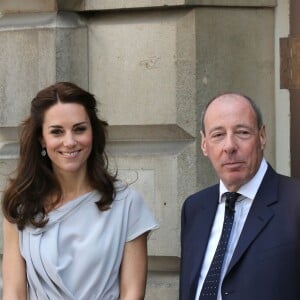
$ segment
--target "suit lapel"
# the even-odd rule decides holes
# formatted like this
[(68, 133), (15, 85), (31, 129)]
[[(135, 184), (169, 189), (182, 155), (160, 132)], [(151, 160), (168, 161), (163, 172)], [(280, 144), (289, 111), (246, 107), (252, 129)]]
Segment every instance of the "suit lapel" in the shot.
[(191, 231), (190, 231), (193, 235), (193, 243), (190, 249), (191, 253), (190, 258), (191, 273), (192, 289), (196, 290), (198, 282), (199, 274), (203, 261), (206, 249), (215, 215), (218, 203), (219, 193), (219, 187), (220, 186), (216, 185), (207, 193), (199, 200), (199, 204), (198, 208), (193, 208), (197, 213), (197, 217), (193, 223), (193, 227)]
[(277, 196), (277, 186), (278, 178), (276, 174), (269, 165), (266, 173), (259, 189), (250, 210), (233, 256), (227, 271), (226, 273), (228, 274), (234, 266), (236, 264), (237, 264), (241, 257), (256, 238), (267, 225), (272, 218), (274, 214), (270, 206), (278, 201)]

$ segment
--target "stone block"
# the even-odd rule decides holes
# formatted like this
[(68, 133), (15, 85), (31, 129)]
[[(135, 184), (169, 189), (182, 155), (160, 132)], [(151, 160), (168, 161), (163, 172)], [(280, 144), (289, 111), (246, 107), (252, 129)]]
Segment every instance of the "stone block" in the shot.
[(0, 12), (3, 13), (11, 13), (32, 12), (51, 12), (56, 11), (57, 7), (57, 1), (55, 0), (27, 0), (23, 1), (17, 0), (1, 0), (0, 5)]
[(176, 11), (155, 12), (149, 11), (117, 14), (111, 13), (89, 19), (89, 43), (90, 55), (89, 66), (90, 90), (98, 97), (100, 104), (100, 114), (112, 125), (164, 125), (175, 124), (191, 135), (195, 135), (196, 128), (195, 99), (195, 49), (194, 40), (195, 36), (193, 11)]
[(119, 178), (136, 188), (143, 196), (146, 202), (160, 224), (160, 228), (152, 233), (149, 240), (149, 255), (170, 257), (180, 257), (180, 212), (183, 200), (192, 192), (196, 190), (196, 180), (194, 174), (196, 173), (195, 154), (195, 144), (193, 141), (185, 143), (184, 147), (177, 147), (176, 142), (172, 141), (165, 142), (165, 146), (156, 147), (150, 142), (144, 145), (142, 152), (138, 145), (144, 143), (142, 142), (132, 142), (131, 145), (123, 145), (121, 153), (118, 144), (110, 143), (108, 149), (109, 156), (113, 165), (113, 169), (118, 169)]
[(6, 15), (0, 19), (0, 49), (1, 53), (0, 62), (1, 67), (0, 74), (0, 126), (4, 126), (9, 127), (16, 126), (29, 114), (29, 103), (37, 91), (57, 81), (72, 81), (80, 85), (84, 88), (87, 88), (88, 78), (87, 31), (85, 25), (81, 23), (77, 15), (70, 13), (62, 14), (30, 14)]
[(149, 272), (148, 277), (146, 292), (145, 300), (175, 300), (179, 299), (178, 286), (179, 288), (179, 280), (178, 273), (174, 272)]

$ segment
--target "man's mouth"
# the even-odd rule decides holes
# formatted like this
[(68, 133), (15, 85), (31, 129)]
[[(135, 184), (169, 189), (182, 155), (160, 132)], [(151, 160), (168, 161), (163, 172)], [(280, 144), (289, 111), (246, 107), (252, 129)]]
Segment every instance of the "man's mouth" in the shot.
[(223, 166), (232, 168), (241, 166), (241, 165), (245, 163), (241, 161), (229, 161), (231, 162), (227, 162), (223, 163)]

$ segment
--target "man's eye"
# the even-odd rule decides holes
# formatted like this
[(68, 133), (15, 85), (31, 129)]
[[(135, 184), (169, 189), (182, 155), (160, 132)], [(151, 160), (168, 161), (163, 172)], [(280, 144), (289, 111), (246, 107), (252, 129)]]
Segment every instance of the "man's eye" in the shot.
[(212, 138), (220, 138), (225, 135), (224, 134), (224, 133), (214, 133), (212, 136)]
[(238, 131), (237, 134), (238, 136), (243, 137), (248, 137), (250, 134), (250, 132), (245, 130), (241, 130), (243, 131)]

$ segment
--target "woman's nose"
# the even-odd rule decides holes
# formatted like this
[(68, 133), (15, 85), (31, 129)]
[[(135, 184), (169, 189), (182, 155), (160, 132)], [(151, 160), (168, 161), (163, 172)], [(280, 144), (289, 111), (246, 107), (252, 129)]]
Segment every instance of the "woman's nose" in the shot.
[(76, 143), (77, 143), (75, 138), (74, 138), (73, 134), (66, 134), (64, 138), (64, 146), (68, 147), (72, 147), (76, 145)]

